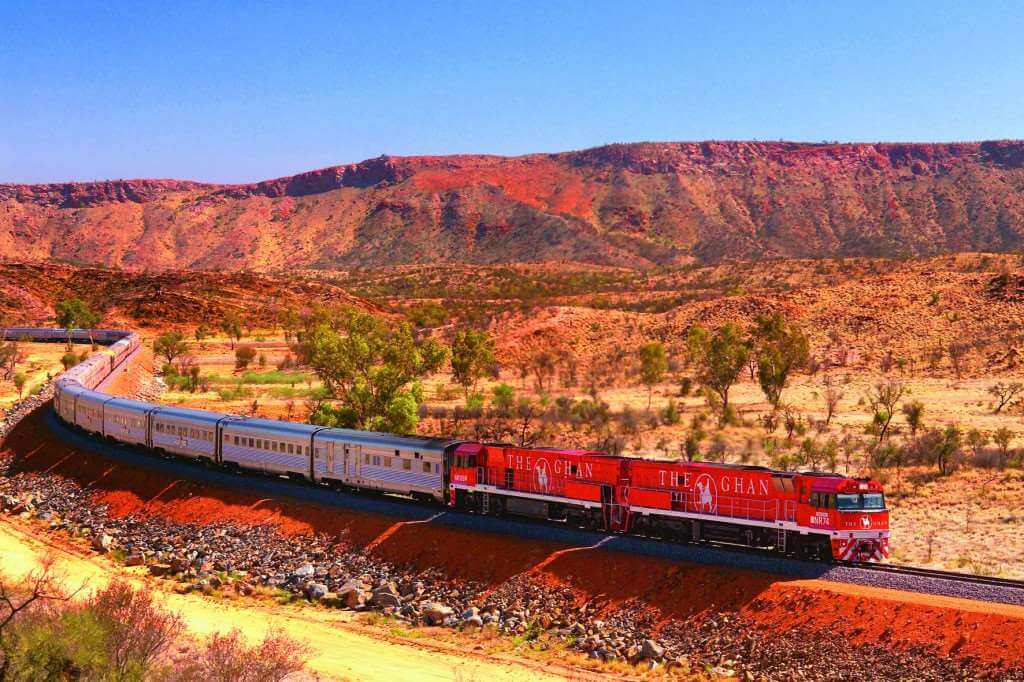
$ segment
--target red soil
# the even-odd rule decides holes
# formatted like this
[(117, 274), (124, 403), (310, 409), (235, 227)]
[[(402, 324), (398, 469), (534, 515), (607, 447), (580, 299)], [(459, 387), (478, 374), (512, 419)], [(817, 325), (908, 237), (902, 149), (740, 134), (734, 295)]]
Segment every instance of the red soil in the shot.
[(607, 599), (609, 609), (634, 600), (638, 608), (657, 608), (660, 619), (697, 617), (716, 612), (738, 612), (769, 632), (799, 628), (841, 635), (853, 644), (883, 645), (897, 650), (928, 650), (940, 655), (974, 659), (995, 669), (1024, 666), (1024, 608), (1019, 607), (814, 580), (781, 580), (774, 576), (718, 567), (698, 566), (650, 558), (591, 551), (566, 552), (543, 568), (539, 574), (553, 584), (570, 586), (586, 595)]
[(430, 523), (396, 521), (386, 517), (283, 499), (262, 499), (244, 491), (195, 483), (120, 464), (96, 454), (71, 447), (48, 431), (39, 412), (19, 424), (3, 446), (14, 453), (19, 470), (56, 473), (94, 487), (98, 501), (109, 505), (111, 515), (156, 515), (180, 522), (232, 521), (243, 524), (274, 523), (286, 534), (346, 533), (350, 541), (394, 563), (441, 569), (452, 576), (497, 585), (518, 573), (529, 573), (551, 584), (573, 588), (581, 599), (598, 598), (611, 609), (628, 603), (632, 608), (649, 610), (659, 620), (697, 617), (722, 612), (740, 613), (767, 631), (798, 628), (843, 635), (852, 642), (886, 646), (898, 650), (922, 649), (945, 655), (974, 660), (991, 669), (1024, 666), (1024, 608), (815, 581), (786, 581), (774, 576), (719, 567), (709, 567), (461, 530)]

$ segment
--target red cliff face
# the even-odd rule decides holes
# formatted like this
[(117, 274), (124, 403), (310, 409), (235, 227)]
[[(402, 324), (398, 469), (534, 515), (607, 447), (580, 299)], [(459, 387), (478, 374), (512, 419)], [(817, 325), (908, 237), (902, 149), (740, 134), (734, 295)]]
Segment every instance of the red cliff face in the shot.
[(909, 256), (961, 250), (1015, 250), (1024, 246), (1024, 141), (938, 144), (820, 144), (710, 141), (706, 142), (617, 144), (582, 151), (508, 158), (478, 155), (438, 157), (383, 157), (248, 185), (215, 185), (169, 180), (137, 180), (28, 186), (0, 184), (0, 256), (64, 260), (147, 269), (199, 268), (268, 269), (456, 261), (480, 263), (568, 260), (635, 265), (738, 258), (856, 255)]

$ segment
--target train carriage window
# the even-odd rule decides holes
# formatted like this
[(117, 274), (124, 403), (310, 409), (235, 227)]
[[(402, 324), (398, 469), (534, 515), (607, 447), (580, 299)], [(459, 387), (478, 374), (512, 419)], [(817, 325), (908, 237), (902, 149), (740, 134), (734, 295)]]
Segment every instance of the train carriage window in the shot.
[(287, 445), (287, 450), (288, 454), (294, 454), (294, 448), (293, 444), (289, 443)]
[(364, 457), (364, 463), (368, 465), (371, 463), (371, 457), (369, 454), (365, 454)]
[(234, 445), (239, 445), (239, 438), (238, 436), (234, 436)]
[(426, 473), (431, 473), (431, 463), (429, 462), (424, 462), (422, 463), (423, 471)]
[(403, 469), (406, 470), (411, 470), (412, 461), (407, 459), (406, 459), (402, 461)]
[(384, 461), (383, 466), (390, 468), (392, 465), (392, 458), (390, 457), (384, 457)]
[(304, 448), (304, 452), (305, 456), (309, 456), (310, 454), (310, 448), (309, 446), (305, 446)]
[(254, 438), (248, 438), (248, 447), (252, 448), (253, 446), (254, 448)]
[(380, 463), (381, 458), (378, 456), (374, 456), (373, 459), (373, 463), (375, 466), (379, 466), (381, 462)]

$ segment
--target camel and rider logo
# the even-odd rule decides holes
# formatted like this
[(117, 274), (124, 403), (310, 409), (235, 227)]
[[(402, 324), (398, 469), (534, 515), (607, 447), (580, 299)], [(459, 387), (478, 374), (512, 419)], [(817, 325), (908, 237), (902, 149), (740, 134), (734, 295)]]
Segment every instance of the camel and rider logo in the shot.
[(703, 474), (695, 480), (695, 505), (698, 512), (712, 514), (716, 513), (717, 509), (717, 485), (710, 475)]
[(548, 491), (550, 476), (549, 478), (548, 464), (546, 460), (540, 458), (537, 462), (534, 468), (535, 481), (537, 489), (541, 491)]

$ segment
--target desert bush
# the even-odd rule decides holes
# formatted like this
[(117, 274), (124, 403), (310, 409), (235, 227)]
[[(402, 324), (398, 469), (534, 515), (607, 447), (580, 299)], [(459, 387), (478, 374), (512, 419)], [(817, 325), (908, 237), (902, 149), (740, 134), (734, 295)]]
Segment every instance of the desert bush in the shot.
[(225, 634), (214, 634), (205, 648), (190, 663), (174, 673), (173, 680), (204, 680), (210, 682), (278, 682), (304, 669), (310, 652), (307, 647), (278, 631), (268, 632), (260, 644), (251, 647), (246, 645), (237, 629)]
[(641, 421), (641, 415), (631, 407), (627, 406), (622, 411), (619, 416), (620, 428), (623, 434), (634, 434), (639, 433)]
[(256, 356), (256, 352), (253, 347), (247, 345), (243, 346), (239, 346), (235, 352), (235, 369), (242, 370), (246, 369)]
[(667, 425), (675, 425), (679, 423), (681, 419), (681, 416), (676, 401), (670, 398), (661, 413), (661, 420)]

